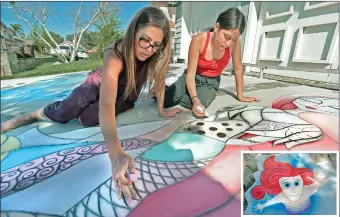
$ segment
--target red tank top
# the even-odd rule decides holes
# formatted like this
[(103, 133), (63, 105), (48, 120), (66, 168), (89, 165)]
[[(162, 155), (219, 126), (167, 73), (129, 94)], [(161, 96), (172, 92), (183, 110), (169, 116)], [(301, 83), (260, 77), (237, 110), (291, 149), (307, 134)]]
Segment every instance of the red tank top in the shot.
[(229, 62), (230, 58), (230, 54), (229, 47), (225, 49), (225, 53), (223, 57), (221, 59), (215, 60), (206, 60), (205, 57), (209, 41), (210, 41), (210, 32), (207, 32), (207, 37), (203, 51), (199, 56), (198, 61), (197, 68), (197, 72), (202, 75), (208, 77), (216, 77), (222, 74), (223, 71)]

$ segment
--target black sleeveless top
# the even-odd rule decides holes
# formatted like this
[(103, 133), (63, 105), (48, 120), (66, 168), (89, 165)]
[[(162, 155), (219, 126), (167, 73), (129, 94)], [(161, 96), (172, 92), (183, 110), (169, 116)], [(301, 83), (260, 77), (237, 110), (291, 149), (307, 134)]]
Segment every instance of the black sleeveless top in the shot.
[[(136, 91), (133, 90), (130, 94), (126, 99), (124, 99), (124, 95), (128, 80), (128, 76), (127, 72), (126, 63), (124, 59), (123, 62), (123, 68), (121, 73), (119, 74), (118, 81), (117, 100), (123, 101), (128, 103), (133, 104), (137, 101), (143, 87), (146, 83), (147, 79), (147, 74), (148, 60), (144, 61), (140, 61), (136, 58), (135, 77), (136, 87)], [(103, 70), (103, 66), (101, 66), (89, 73), (95, 76), (98, 76), (101, 81)], [(99, 82), (99, 87), (100, 85), (100, 81)]]
[(123, 70), (120, 74), (118, 80), (118, 84), (117, 99), (119, 99), (123, 101), (135, 102), (137, 101), (142, 89), (146, 82), (147, 78), (147, 61), (139, 61), (137, 58), (136, 63), (135, 77), (136, 87), (136, 91), (132, 91), (130, 95), (124, 100), (123, 96), (127, 85), (128, 80), (128, 76), (127, 71), (125, 66), (125, 62), (124, 60)]

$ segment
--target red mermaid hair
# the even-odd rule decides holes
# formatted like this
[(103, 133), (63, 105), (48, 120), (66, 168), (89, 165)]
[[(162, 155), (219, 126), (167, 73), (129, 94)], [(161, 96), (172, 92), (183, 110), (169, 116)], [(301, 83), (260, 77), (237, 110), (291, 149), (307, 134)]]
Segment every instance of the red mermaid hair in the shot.
[(274, 194), (274, 195), (279, 194), (282, 190), (279, 183), (279, 179), (282, 177), (292, 177), (300, 175), (303, 181), (304, 185), (308, 185), (313, 183), (313, 181), (309, 179), (314, 177), (313, 173), (310, 169), (306, 168), (295, 168), (288, 163), (278, 162), (274, 161), (274, 156), (270, 156), (264, 163), (264, 170), (261, 175), (260, 180), (262, 184), (254, 187), (251, 191), (252, 197), (258, 200), (263, 198), (265, 195), (265, 193)]

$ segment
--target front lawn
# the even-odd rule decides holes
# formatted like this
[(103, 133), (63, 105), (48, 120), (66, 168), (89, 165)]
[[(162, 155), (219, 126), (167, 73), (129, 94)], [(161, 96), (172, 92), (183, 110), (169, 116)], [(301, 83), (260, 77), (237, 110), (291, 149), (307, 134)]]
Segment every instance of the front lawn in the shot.
[(1, 76), (1, 80), (19, 78), (32, 77), (37, 76), (52, 75), (56, 74), (69, 73), (83, 71), (89, 71), (94, 69), (102, 65), (103, 64), (103, 60), (80, 60), (71, 63), (65, 64), (56, 65), (52, 65), (52, 63), (45, 63), (32, 70), (16, 73), (10, 76)]

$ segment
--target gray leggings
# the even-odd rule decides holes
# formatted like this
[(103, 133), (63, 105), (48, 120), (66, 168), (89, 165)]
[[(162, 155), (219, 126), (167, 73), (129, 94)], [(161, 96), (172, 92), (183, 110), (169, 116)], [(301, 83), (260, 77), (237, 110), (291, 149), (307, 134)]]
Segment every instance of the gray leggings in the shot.
[[(177, 81), (170, 86), (166, 88), (165, 95), (164, 104), (164, 108), (168, 108), (177, 105), (181, 106), (188, 109), (192, 109), (193, 104), (186, 86), (186, 70), (179, 78)], [(211, 78), (212, 77), (207, 77), (203, 76), (198, 73), (196, 73), (195, 79), (196, 83), (196, 87), (197, 95), (201, 103), (207, 108), (212, 102), (215, 98), (217, 92), (219, 88), (221, 78), (220, 76)]]

